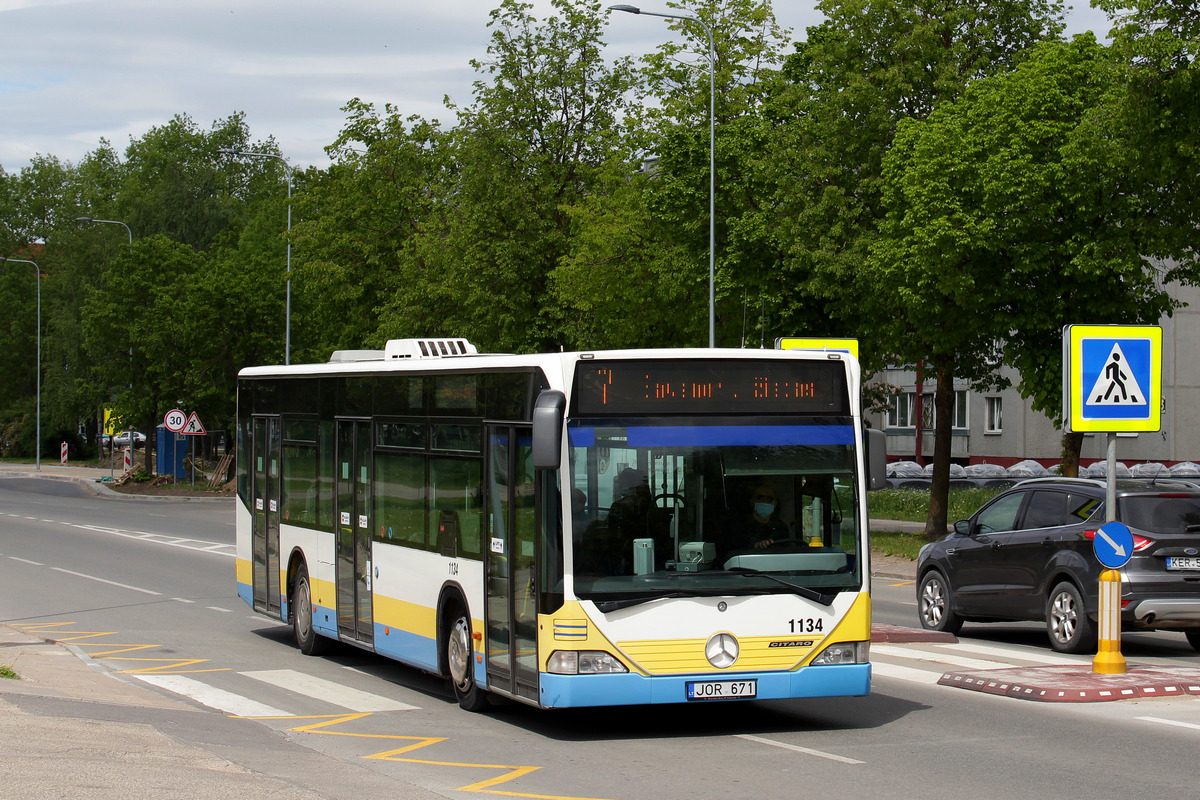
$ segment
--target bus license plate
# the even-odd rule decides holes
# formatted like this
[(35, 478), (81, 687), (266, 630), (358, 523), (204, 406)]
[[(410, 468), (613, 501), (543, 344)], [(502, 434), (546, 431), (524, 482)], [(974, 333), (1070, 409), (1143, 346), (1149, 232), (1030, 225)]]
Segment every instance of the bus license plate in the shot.
[(723, 681), (698, 681), (686, 683), (687, 696), (688, 700), (706, 700), (756, 698), (756, 680), (725, 680)]
[(1200, 570), (1200, 557), (1167, 557), (1167, 570)]

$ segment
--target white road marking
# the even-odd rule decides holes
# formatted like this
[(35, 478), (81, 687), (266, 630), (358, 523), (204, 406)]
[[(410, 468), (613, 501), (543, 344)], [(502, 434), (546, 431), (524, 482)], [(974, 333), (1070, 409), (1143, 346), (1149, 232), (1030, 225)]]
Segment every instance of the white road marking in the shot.
[(197, 552), (210, 553), (232, 558), (236, 557), (236, 549), (235, 544), (224, 544), (182, 537), (175, 537), (151, 532), (133, 531), (102, 526), (76, 524), (72, 526), (81, 529), (174, 547), (191, 550)]
[(1200, 730), (1200, 724), (1191, 723), (1154, 717), (1148, 716), (1142, 716), (1136, 718), (1145, 721), (1153, 722), (1195, 730)]
[(933, 646), (951, 652), (963, 651), (983, 655), (992, 655), (1019, 660), (1058, 666), (1068, 666), (1084, 663), (1091, 664), (1092, 656), (1073, 656), (1065, 654), (1054, 655), (1027, 649), (1004, 648), (987, 645), (960, 642), (956, 644), (939, 644)]
[(24, 563), (37, 566), (46, 566), (43, 563), (30, 560), (13, 556), (9, 556), (9, 559)]
[(354, 711), (363, 712), (414, 710), (418, 707), (292, 670), (266, 670), (243, 672), (239, 674), (300, 694)]
[(897, 645), (873, 644), (871, 648), (872, 654), (884, 655), (914, 660), (930, 662), (963, 669), (977, 669), (982, 670), (1012, 667), (1011, 663), (994, 660), (987, 660), (975, 659), (938, 651), (934, 651)]
[(220, 607), (210, 606), (206, 609), (222, 613), (231, 613), (233, 612), (229, 609), (224, 608)]
[(161, 593), (154, 591), (109, 580), (102, 578), (57, 567), (51, 567), (52, 570), (62, 573), (122, 588), (155, 596), (161, 596)]
[(871, 666), (873, 678), (878, 676), (920, 683), (936, 684), (943, 673), (872, 661)]
[(758, 736), (745, 734), (734, 735), (745, 740), (789, 750), (846, 764), (857, 765), (867, 763), (858, 760), (805, 747), (789, 744)]
[(136, 674), (133, 677), (171, 692), (188, 697), (201, 704), (235, 716), (252, 717), (287, 717), (293, 715), (279, 709), (209, 685), (194, 679), (178, 675)]

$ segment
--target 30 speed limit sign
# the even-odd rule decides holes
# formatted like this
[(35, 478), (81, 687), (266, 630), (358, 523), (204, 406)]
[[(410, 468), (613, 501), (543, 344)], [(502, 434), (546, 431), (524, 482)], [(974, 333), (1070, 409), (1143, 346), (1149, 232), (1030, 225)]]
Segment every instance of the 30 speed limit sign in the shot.
[(170, 432), (178, 433), (183, 430), (187, 423), (187, 415), (179, 409), (174, 409), (166, 413), (164, 420), (164, 425)]

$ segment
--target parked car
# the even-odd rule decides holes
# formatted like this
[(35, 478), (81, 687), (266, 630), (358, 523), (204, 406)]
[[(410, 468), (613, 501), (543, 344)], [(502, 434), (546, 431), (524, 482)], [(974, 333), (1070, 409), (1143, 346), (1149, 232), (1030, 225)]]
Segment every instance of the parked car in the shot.
[[(1097, 530), (1105, 521), (1105, 481), (1093, 479), (1041, 478), (1022, 481), (993, 499), (967, 520), (958, 521), (947, 537), (922, 547), (917, 562), (917, 597), (920, 622), (927, 629), (957, 632), (963, 623), (1023, 620), (1044, 621), (1052, 648), (1069, 653), (1095, 652), (1097, 637), (1098, 589), (1101, 566), (1095, 556), (1093, 542)], [(1133, 532), (1133, 554), (1121, 574), (1122, 630), (1171, 630), (1184, 632), (1192, 646), (1200, 651), (1200, 481), (1119, 479), (1116, 483), (1116, 517)]]
[[(106, 434), (103, 438), (103, 445), (105, 449), (109, 449), (115, 445), (118, 448), (124, 448), (129, 446), (129, 431), (122, 431), (110, 436)], [(146, 437), (144, 433), (134, 431), (134, 449), (144, 449), (146, 442)]]

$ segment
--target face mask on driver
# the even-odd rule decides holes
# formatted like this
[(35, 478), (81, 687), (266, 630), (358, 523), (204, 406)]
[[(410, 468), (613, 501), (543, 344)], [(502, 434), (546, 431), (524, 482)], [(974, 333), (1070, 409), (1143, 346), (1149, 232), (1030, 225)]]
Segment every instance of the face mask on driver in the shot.
[(775, 509), (775, 504), (768, 502), (756, 502), (754, 506), (756, 514), (762, 517), (767, 517), (771, 516)]

